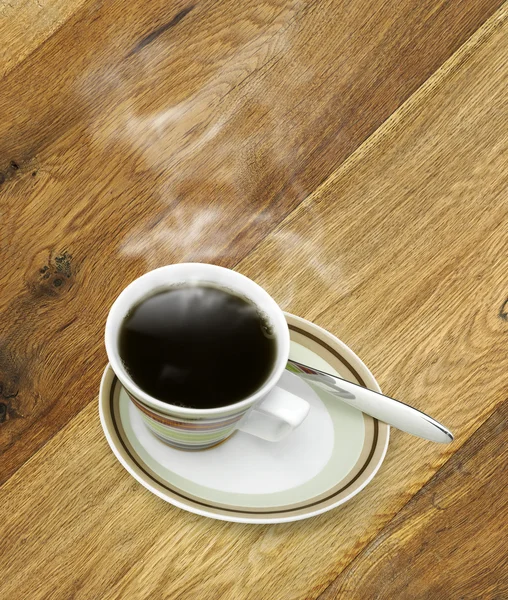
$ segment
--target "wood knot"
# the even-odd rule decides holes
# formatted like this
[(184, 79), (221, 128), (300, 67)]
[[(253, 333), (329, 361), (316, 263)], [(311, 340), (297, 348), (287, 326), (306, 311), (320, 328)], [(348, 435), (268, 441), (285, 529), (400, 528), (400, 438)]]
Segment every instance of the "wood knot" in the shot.
[(498, 315), (502, 320), (507, 321), (508, 321), (508, 297), (503, 303), (501, 307)]
[(9, 164), (6, 167), (3, 172), (0, 172), (0, 185), (4, 183), (7, 179), (11, 179), (20, 169), (20, 164), (15, 160), (10, 160)]
[(22, 415), (18, 411), (13, 403), (13, 401), (18, 395), (19, 390), (17, 389), (14, 391), (5, 389), (3, 382), (0, 382), (0, 397), (6, 400), (1, 402), (0, 403), (0, 423), (4, 423), (8, 419), (22, 418)]
[(5, 422), (8, 420), (22, 418), (22, 414), (18, 411), (19, 403), (19, 394), (22, 384), (23, 375), (28, 372), (27, 366), (20, 362), (17, 357), (12, 351), (8, 340), (0, 338), (0, 422)]
[(62, 291), (70, 285), (73, 272), (72, 259), (72, 255), (65, 251), (52, 258), (51, 255), (47, 264), (38, 269), (39, 274), (38, 281), (29, 283), (36, 297), (45, 296), (54, 296)]
[(14, 398), (18, 395), (18, 390), (14, 391), (8, 390), (6, 385), (4, 390), (4, 386), (3, 382), (0, 382), (0, 396), (8, 400)]
[(62, 254), (56, 256), (54, 260), (55, 260), (56, 270), (58, 273), (62, 273), (65, 277), (69, 278), (72, 274), (71, 267), (71, 263), (72, 255), (64, 251)]

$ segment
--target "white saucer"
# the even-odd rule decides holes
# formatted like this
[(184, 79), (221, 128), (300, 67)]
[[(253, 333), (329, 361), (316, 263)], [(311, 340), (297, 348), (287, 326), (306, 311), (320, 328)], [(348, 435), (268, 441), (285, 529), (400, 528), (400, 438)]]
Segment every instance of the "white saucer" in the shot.
[[(309, 414), (301, 426), (282, 442), (276, 443), (267, 442), (238, 431), (222, 445), (200, 452), (185, 452), (167, 446), (146, 428), (137, 409), (130, 400), (108, 364), (102, 379), (99, 401), (100, 418), (107, 439), (114, 453), (127, 471), (145, 487), (163, 499), (183, 509), (205, 516), (228, 521), (255, 523), (287, 522), (307, 518), (329, 510), (349, 500), (367, 485), (375, 475), (383, 461), (389, 441), (389, 426), (353, 409), (319, 388), (312, 388), (295, 374), (284, 372), (283, 386), (307, 400), (312, 405)], [(379, 391), (379, 386), (363, 362), (344, 344), (323, 329), (301, 318), (286, 314), (291, 336), (291, 358)]]

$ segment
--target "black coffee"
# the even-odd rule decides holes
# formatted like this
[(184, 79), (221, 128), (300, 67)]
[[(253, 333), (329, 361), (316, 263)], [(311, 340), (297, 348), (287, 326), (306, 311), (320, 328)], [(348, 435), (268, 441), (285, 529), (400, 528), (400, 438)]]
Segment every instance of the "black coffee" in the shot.
[(264, 383), (272, 371), (276, 357), (276, 342), (266, 321), (249, 301), (218, 288), (203, 285), (169, 288), (143, 300), (130, 311), (121, 327), (119, 341), (120, 355), (130, 376), (138, 386), (153, 397), (172, 404), (201, 409), (225, 406), (246, 398)]

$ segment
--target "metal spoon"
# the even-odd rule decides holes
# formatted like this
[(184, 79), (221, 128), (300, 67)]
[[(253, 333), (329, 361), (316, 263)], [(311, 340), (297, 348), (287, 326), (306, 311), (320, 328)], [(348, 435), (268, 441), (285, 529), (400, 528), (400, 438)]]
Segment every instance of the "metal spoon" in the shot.
[(308, 366), (290, 359), (287, 364), (292, 366), (291, 371), (296, 372), (304, 379), (339, 397), (345, 403), (404, 432), (435, 442), (446, 443), (452, 442), (454, 438), (451, 432), (441, 424), (426, 414), (402, 402), (330, 374)]

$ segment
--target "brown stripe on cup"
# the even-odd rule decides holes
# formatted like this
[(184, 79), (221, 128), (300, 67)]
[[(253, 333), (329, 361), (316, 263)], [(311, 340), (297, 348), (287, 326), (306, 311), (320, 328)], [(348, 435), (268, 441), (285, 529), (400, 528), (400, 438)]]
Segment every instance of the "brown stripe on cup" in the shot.
[(235, 423), (241, 418), (246, 411), (244, 411), (234, 416), (220, 421), (215, 420), (211, 422), (207, 421), (202, 422), (196, 421), (190, 422), (171, 419), (153, 411), (147, 408), (146, 405), (142, 404), (131, 394), (127, 392), (130, 399), (138, 409), (150, 418), (162, 424), (176, 429), (189, 430), (200, 430), (213, 431)]

